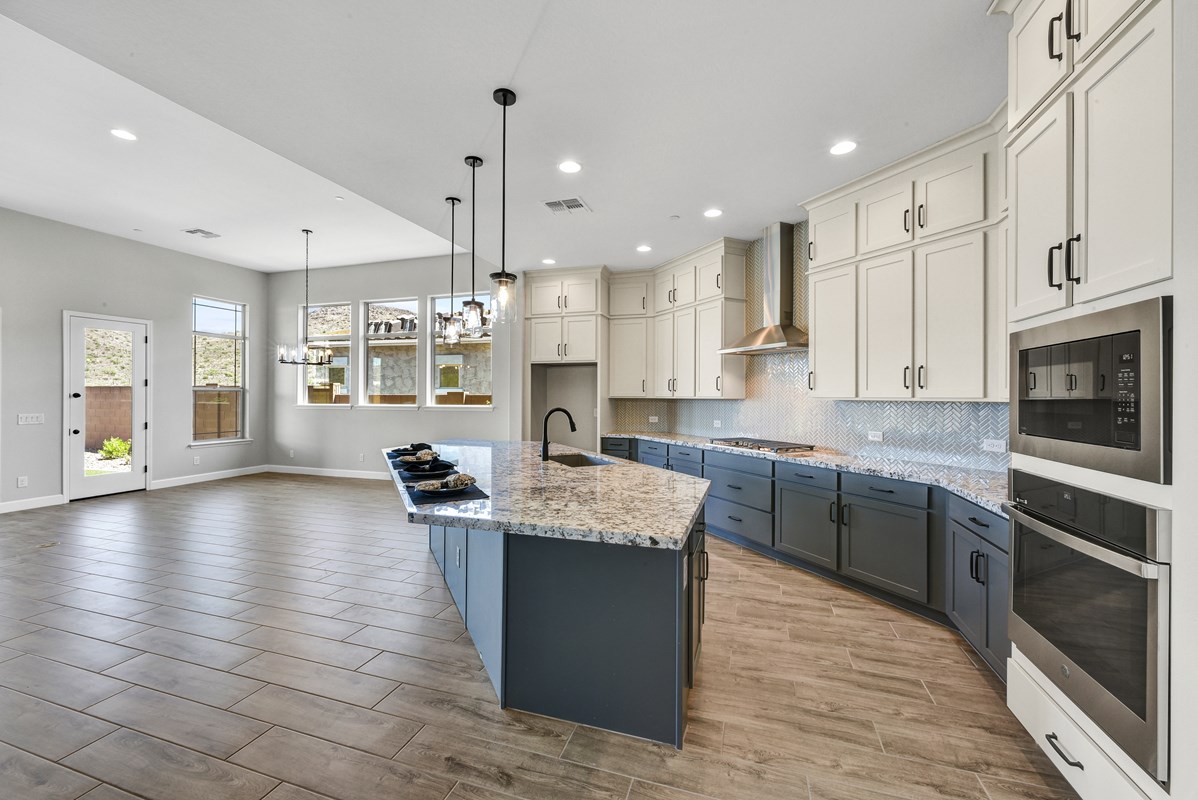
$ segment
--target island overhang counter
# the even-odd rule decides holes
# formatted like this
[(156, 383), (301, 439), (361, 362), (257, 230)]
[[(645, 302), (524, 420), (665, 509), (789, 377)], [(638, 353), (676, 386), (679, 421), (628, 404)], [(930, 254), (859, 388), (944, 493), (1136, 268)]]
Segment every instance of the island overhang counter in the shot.
[(552, 456), (581, 453), (603, 464), (574, 467), (541, 459), (540, 442), (464, 441), (434, 442), (433, 449), (475, 478), (486, 498), (432, 500), (410, 492), (396, 463), (390, 468), (410, 522), (429, 525), (429, 545), (502, 706), (626, 733), (681, 747), (686, 721), (686, 705), (700, 646), (707, 564), (702, 510), (709, 481), (558, 445), (551, 446)]

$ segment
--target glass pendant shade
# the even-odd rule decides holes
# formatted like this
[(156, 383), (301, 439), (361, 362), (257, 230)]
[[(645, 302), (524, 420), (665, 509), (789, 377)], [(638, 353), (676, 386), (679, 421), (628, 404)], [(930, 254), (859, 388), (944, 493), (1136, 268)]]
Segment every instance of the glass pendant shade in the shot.
[(501, 232), (500, 271), (490, 274), (491, 290), (492, 326), (513, 323), (516, 318), (516, 275), (506, 270), (506, 129), (507, 109), (516, 102), (516, 94), (508, 88), (500, 88), (493, 92), (493, 100), (502, 107), (501, 216)]
[(491, 291), (492, 324), (504, 324), (513, 322), (516, 317), (516, 275), (502, 271), (490, 274)]
[(483, 328), (483, 303), (473, 299), (463, 303), (463, 319), (462, 324), (465, 335), (471, 338), (477, 338), (481, 337)]
[(460, 321), (456, 316), (452, 316), (445, 321), (443, 336), (443, 343), (447, 345), (455, 345), (459, 343), (461, 336), (461, 330)]
[(280, 344), (277, 349), (278, 359), (279, 364), (313, 366), (326, 366), (332, 364), (332, 350), (328, 348), (314, 348), (308, 345), (309, 331), (308, 323), (311, 310), (309, 295), (309, 238), (313, 231), (309, 229), (302, 229), (305, 239), (304, 298), (304, 314), (302, 347), (288, 347)]

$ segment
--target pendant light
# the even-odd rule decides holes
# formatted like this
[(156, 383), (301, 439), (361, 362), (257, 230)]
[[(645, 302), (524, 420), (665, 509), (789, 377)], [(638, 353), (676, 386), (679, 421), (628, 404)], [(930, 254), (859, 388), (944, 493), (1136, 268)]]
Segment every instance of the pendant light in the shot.
[(516, 95), (511, 89), (501, 88), (495, 90), (493, 94), (494, 101), (503, 107), (501, 181), (501, 262), (499, 271), (490, 274), (491, 288), (492, 324), (502, 324), (514, 321), (516, 300), (515, 291), (517, 276), (506, 271), (506, 120), (507, 108), (516, 102)]
[(476, 222), (476, 169), (483, 164), (483, 159), (474, 155), (465, 157), (465, 164), (471, 168), (472, 191), (471, 246), (471, 299), (462, 304), (462, 322), (465, 334), (472, 338), (480, 338), (483, 330), (483, 304), (475, 298)]
[(445, 202), (451, 206), (450, 290), (449, 317), (445, 320), (443, 334), (443, 343), (447, 345), (455, 345), (460, 341), (461, 331), (460, 321), (454, 314), (453, 308), (455, 299), (454, 292), (454, 284), (456, 237), (455, 225), (456, 207), (461, 201), (458, 197), (445, 197)]
[(302, 351), (297, 347), (288, 348), (282, 344), (278, 348), (278, 360), (279, 364), (318, 366), (332, 365), (332, 350), (328, 348), (311, 348), (308, 343), (309, 337), (309, 318), (310, 314), (309, 291), (309, 238), (313, 231), (309, 229), (302, 229), (305, 239), (305, 299), (303, 319), (303, 328)]

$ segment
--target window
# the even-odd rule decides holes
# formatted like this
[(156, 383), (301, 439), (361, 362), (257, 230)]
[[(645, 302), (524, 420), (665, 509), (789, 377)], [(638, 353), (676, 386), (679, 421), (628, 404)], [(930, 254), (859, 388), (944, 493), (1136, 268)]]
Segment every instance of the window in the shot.
[(302, 403), (313, 404), (350, 404), (351, 304), (312, 305), (306, 309), (307, 317), (308, 344), (313, 348), (329, 349), (332, 354), (332, 364), (325, 366), (306, 366)]
[(193, 303), (193, 441), (231, 440), (244, 438), (246, 332), (244, 304), (194, 297)]
[[(488, 406), (492, 405), (492, 348), (489, 301), (489, 295), (478, 295), (477, 299), (482, 303), (486, 313), (483, 330), (479, 337), (471, 338), (463, 334), (457, 344), (447, 346), (443, 339), (443, 321), (449, 318), (451, 303), (448, 297), (430, 297), (434, 327), (434, 338), (431, 380), (429, 384), (430, 403), (434, 405), (467, 405)], [(460, 316), (463, 297), (455, 297), (452, 307), (455, 316)]]
[(364, 356), (365, 362), (365, 400), (366, 404), (408, 405), (415, 406), (417, 402), (419, 361), (417, 344), (418, 300), (408, 299), (382, 302), (368, 302), (365, 306)]

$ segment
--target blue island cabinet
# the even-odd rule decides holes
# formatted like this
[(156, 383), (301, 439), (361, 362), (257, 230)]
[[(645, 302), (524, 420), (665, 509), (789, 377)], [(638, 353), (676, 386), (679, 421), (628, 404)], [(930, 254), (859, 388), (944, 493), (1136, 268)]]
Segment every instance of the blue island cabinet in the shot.
[(701, 585), (707, 573), (701, 511), (686, 543), (678, 550), (436, 526), (429, 526), (430, 546), (499, 698), (501, 706), (554, 717), (681, 746), (686, 724), (686, 703), (695, 668), (703, 614)]

